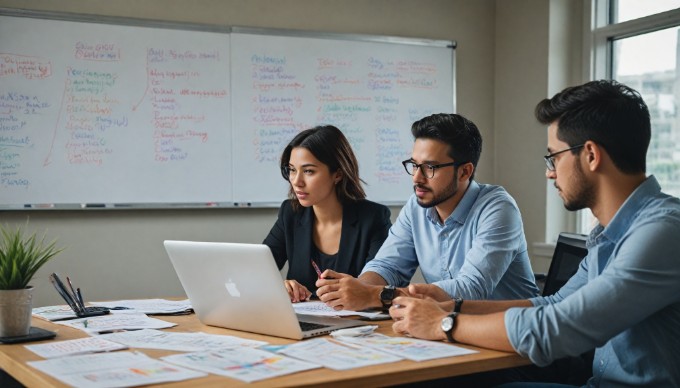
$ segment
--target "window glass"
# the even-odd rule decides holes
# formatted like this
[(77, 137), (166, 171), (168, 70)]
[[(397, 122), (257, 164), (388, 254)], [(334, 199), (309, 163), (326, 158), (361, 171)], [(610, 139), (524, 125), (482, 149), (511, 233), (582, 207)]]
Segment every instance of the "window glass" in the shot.
[(649, 107), (652, 126), (652, 137), (647, 156), (647, 175), (653, 174), (659, 181), (664, 191), (675, 196), (680, 196), (680, 117), (677, 113), (677, 105), (680, 100), (680, 80), (677, 76), (676, 65), (678, 52), (677, 47), (679, 26), (663, 30), (614, 41), (612, 64), (612, 78), (638, 90)]
[[(680, 115), (677, 108), (680, 103), (680, 74), (677, 70), (678, 56), (678, 38), (680, 27), (674, 27), (646, 33), (650, 29), (648, 25), (636, 35), (613, 40), (609, 58), (611, 65), (611, 78), (630, 86), (640, 92), (649, 108), (652, 127), (652, 135), (647, 157), (647, 175), (655, 175), (664, 192), (680, 198)], [(612, 0), (618, 8), (619, 22), (670, 10), (680, 6), (680, 0)], [(588, 209), (580, 212), (580, 233), (587, 233), (595, 226), (596, 220)]]
[(614, 24), (663, 12), (678, 8), (680, 7), (680, 0), (611, 0), (610, 4), (611, 10), (611, 19), (610, 23)]

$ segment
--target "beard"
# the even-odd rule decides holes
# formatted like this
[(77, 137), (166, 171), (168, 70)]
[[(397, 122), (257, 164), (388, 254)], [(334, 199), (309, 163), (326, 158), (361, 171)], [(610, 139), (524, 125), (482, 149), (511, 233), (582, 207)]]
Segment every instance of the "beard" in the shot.
[(593, 186), (588, 184), (584, 173), (577, 159), (574, 160), (574, 173), (569, 182), (569, 189), (572, 194), (569, 197), (562, 189), (564, 206), (568, 211), (575, 211), (587, 208), (591, 208), (594, 201), (594, 190)]
[(419, 198), (417, 198), (417, 204), (423, 208), (430, 208), (440, 204), (444, 202), (452, 197), (457, 194), (458, 190), (458, 184), (456, 179), (457, 175), (457, 166), (451, 183), (445, 186), (445, 188), (442, 192), (436, 193), (430, 188), (426, 186), (422, 185), (414, 185), (414, 192), (418, 188), (422, 190), (426, 190), (431, 192), (433, 194), (433, 198), (427, 202), (423, 201)]

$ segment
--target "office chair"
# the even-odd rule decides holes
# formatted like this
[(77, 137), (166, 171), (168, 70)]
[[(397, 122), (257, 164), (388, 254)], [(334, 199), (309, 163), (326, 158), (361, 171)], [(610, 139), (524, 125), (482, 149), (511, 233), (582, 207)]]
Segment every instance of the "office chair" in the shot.
[[(579, 265), (588, 252), (586, 246), (587, 235), (567, 233), (560, 233), (547, 275), (543, 275), (544, 285), (542, 292), (543, 297), (552, 295), (565, 285), (568, 280), (577, 272)], [(579, 356), (560, 359), (555, 361), (551, 366), (551, 370), (561, 383), (583, 385), (592, 375), (592, 364), (594, 356), (594, 350), (590, 350)], [(537, 281), (542, 276), (538, 274)]]
[(587, 235), (568, 233), (560, 233), (556, 245), (549, 269), (545, 279), (542, 295), (547, 296), (551, 295), (558, 291), (577, 271), (580, 263), (587, 254), (586, 241)]

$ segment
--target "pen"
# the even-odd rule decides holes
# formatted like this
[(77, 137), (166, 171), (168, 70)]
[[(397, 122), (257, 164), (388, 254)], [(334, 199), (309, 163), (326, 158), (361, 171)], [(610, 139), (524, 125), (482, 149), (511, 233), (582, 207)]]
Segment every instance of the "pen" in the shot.
[(71, 308), (74, 312), (78, 313), (80, 311), (80, 307), (76, 303), (70, 295), (56, 273), (52, 273), (49, 277), (50, 280), (53, 284), (55, 288), (58, 292)]
[(84, 311), (85, 309), (81, 299), (78, 296), (74, 288), (73, 287), (72, 282), (71, 282), (69, 277), (67, 275), (67, 282), (69, 286), (71, 293), (75, 302), (80, 308), (80, 309)]
[(83, 300), (80, 288), (77, 288), (76, 290), (77, 294), (77, 298), (78, 298), (82, 307), (84, 308), (84, 300)]
[(317, 264), (315, 263), (313, 259), (310, 260), (313, 267), (319, 278), (321, 278), (322, 273), (319, 268)]

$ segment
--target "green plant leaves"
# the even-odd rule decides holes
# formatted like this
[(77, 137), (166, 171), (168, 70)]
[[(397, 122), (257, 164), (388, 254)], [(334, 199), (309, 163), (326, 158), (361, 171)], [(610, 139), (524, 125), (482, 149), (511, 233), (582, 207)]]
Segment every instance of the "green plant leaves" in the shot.
[(21, 227), (13, 229), (0, 225), (0, 289), (7, 290), (27, 288), (28, 284), (35, 274), (44, 264), (63, 250), (63, 248), (56, 248), (56, 241), (45, 243), (45, 235), (39, 241), (36, 234), (26, 235)]

